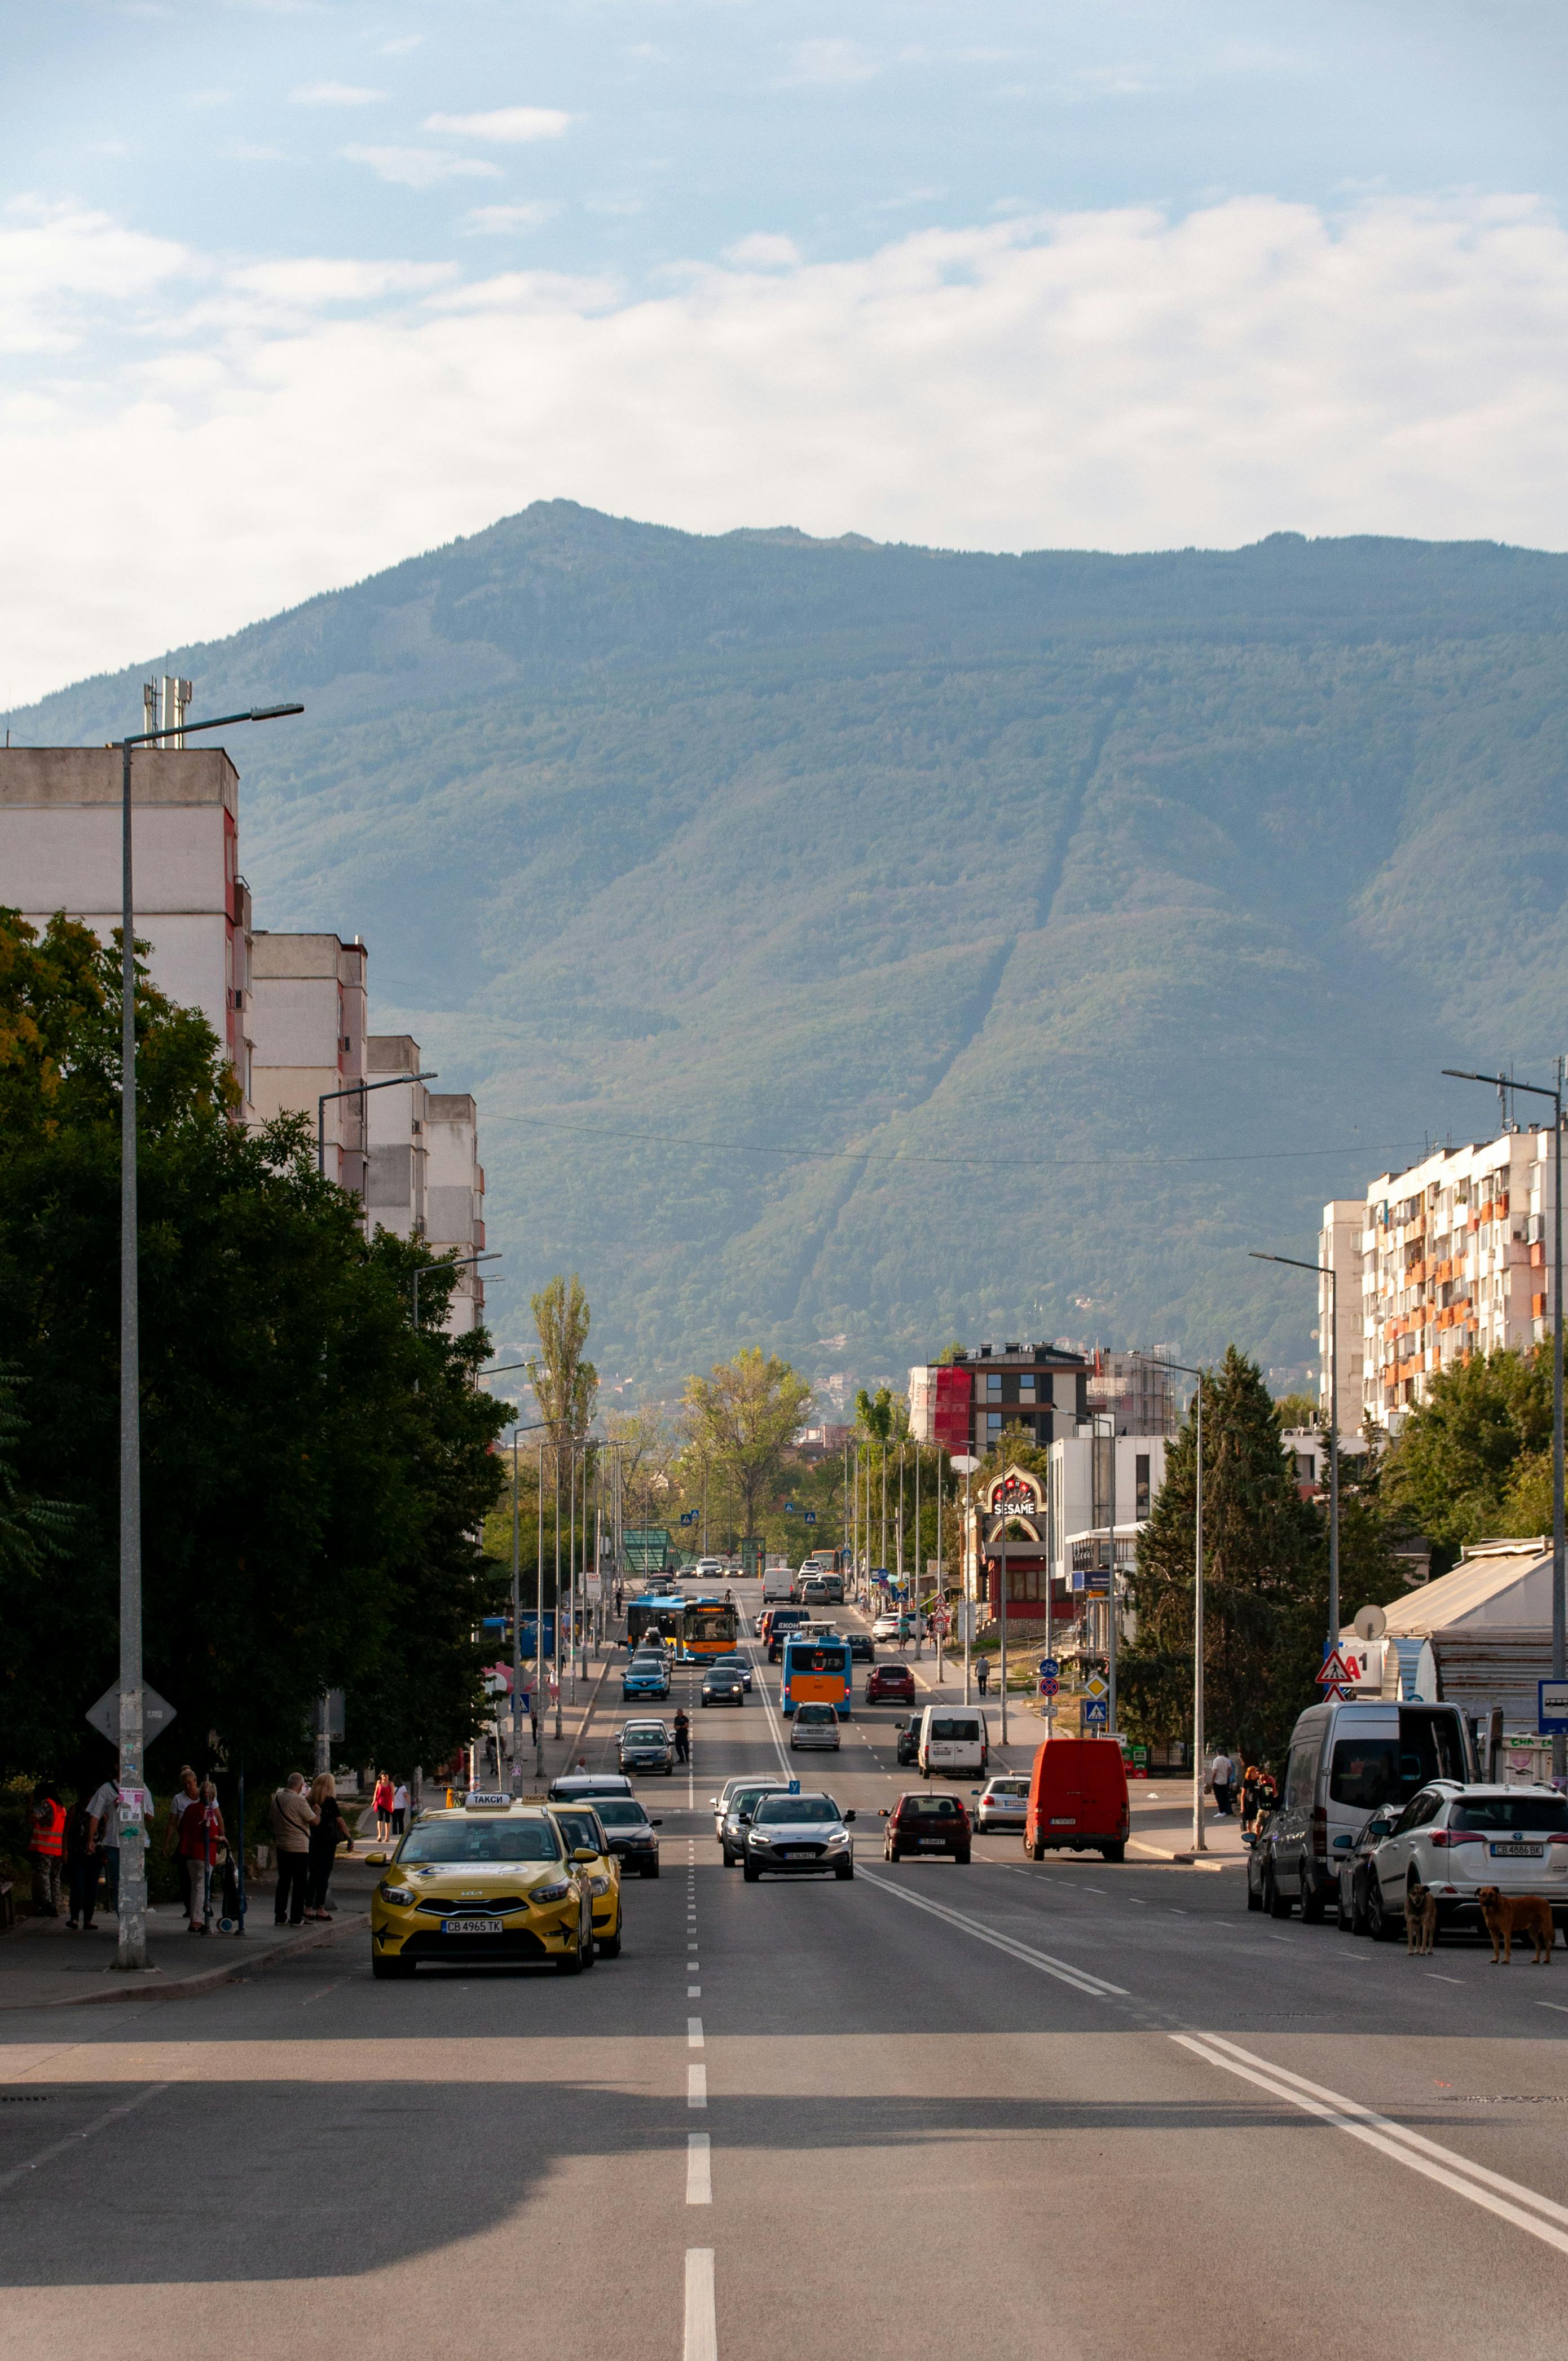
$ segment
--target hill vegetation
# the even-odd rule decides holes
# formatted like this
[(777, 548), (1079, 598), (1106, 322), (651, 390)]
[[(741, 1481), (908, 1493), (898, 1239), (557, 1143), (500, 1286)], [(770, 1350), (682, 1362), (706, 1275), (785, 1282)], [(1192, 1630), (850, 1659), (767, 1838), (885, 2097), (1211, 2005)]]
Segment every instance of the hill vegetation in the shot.
[(703, 539), (552, 502), (212, 645), (183, 649), (8, 717), (18, 738), (95, 741), (135, 722), (145, 669), (189, 673), (203, 708), (297, 694), (308, 715), (233, 746), (243, 773), (242, 853), (262, 921), (365, 934), (377, 1028), (414, 1030), (444, 1082), (480, 1096), (500, 1356), (525, 1343), (527, 1295), (554, 1269), (579, 1269), (594, 1299), (599, 1367), (666, 1393), (742, 1343), (875, 1381), (955, 1336), (1166, 1341), (1188, 1360), (1239, 1339), (1283, 1389), (1312, 1355), (1310, 1284), (1246, 1259), (1250, 1245), (1310, 1254), (1321, 1204), (1493, 1109), (1438, 1075), (1443, 1064), (1540, 1060), (1559, 1045), (1567, 866), (1568, 560), (1507, 547), (1277, 536), (1236, 553), (960, 555), (759, 531)]

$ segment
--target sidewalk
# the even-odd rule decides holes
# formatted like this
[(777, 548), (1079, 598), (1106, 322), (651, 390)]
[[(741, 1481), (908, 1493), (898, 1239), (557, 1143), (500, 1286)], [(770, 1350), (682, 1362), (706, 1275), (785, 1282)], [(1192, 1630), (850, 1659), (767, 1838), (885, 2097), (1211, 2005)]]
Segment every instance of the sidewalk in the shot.
[(113, 1967), (117, 1934), (113, 1917), (99, 1916), (91, 1931), (71, 1933), (64, 1919), (25, 1917), (0, 1939), (0, 2012), (183, 1998), (250, 1974), (283, 1955), (316, 1949), (346, 1930), (361, 1930), (367, 1920), (369, 1889), (376, 1873), (341, 1858), (332, 1889), (337, 1915), (329, 1924), (308, 1922), (297, 1928), (277, 1928), (272, 1918), (272, 1882), (247, 1889), (247, 1935), (190, 1936), (178, 1904), (162, 1905), (148, 1912), (148, 1971), (121, 1973)]

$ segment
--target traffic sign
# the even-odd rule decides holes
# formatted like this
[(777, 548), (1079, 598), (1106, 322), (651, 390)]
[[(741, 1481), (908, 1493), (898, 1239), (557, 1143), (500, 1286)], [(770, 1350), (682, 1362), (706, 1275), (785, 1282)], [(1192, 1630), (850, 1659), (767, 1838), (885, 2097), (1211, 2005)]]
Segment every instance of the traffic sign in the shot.
[(1059, 1675), (1059, 1663), (1055, 1659), (1047, 1655), (1040, 1660), (1037, 1666), (1039, 1677), (1054, 1679)]
[(815, 1526), (817, 1521), (817, 1512), (809, 1509), (805, 1511), (803, 1521), (806, 1526)]
[(1084, 1691), (1090, 1698), (1097, 1703), (1109, 1696), (1109, 1685), (1099, 1674), (1092, 1674), (1083, 1684)]
[[(87, 1711), (85, 1718), (114, 1747), (119, 1744), (119, 1687), (116, 1682)], [(143, 1743), (149, 1743), (175, 1718), (176, 1710), (149, 1686), (143, 1684)]]
[(1332, 1686), (1343, 1687), (1352, 1684), (1353, 1676), (1341, 1650), (1336, 1647), (1327, 1656), (1317, 1678), (1318, 1684), (1326, 1687)]
[(1109, 1710), (1108, 1700), (1091, 1697), (1083, 1704), (1082, 1718), (1085, 1726), (1102, 1727), (1107, 1726)]
[(1052, 1698), (1059, 1693), (1059, 1681), (1054, 1677), (1041, 1676), (1038, 1682), (1039, 1695)]
[(1538, 1681), (1538, 1734), (1553, 1736), (1568, 1733), (1568, 1681), (1542, 1678)]

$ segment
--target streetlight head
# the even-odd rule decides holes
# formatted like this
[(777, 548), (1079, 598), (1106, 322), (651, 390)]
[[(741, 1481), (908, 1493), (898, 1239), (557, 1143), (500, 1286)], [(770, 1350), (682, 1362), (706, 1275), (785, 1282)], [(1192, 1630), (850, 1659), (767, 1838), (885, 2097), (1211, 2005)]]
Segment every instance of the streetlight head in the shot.
[(247, 719), (253, 722), (302, 714), (305, 708), (302, 703), (292, 702), (250, 709)]

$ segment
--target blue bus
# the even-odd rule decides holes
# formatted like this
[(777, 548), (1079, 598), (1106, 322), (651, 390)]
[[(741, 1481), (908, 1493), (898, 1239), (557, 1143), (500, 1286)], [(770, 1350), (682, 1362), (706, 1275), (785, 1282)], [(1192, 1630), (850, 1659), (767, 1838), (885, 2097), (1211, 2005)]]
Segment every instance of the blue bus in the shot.
[(801, 1638), (786, 1637), (783, 1650), (782, 1710), (787, 1718), (799, 1703), (831, 1702), (841, 1719), (849, 1717), (852, 1708), (853, 1662), (848, 1639), (817, 1635)]
[(628, 1601), (626, 1614), (628, 1644), (634, 1647), (652, 1632), (658, 1631), (673, 1647), (678, 1647), (683, 1637), (686, 1602), (683, 1596), (653, 1593), (637, 1597)]

